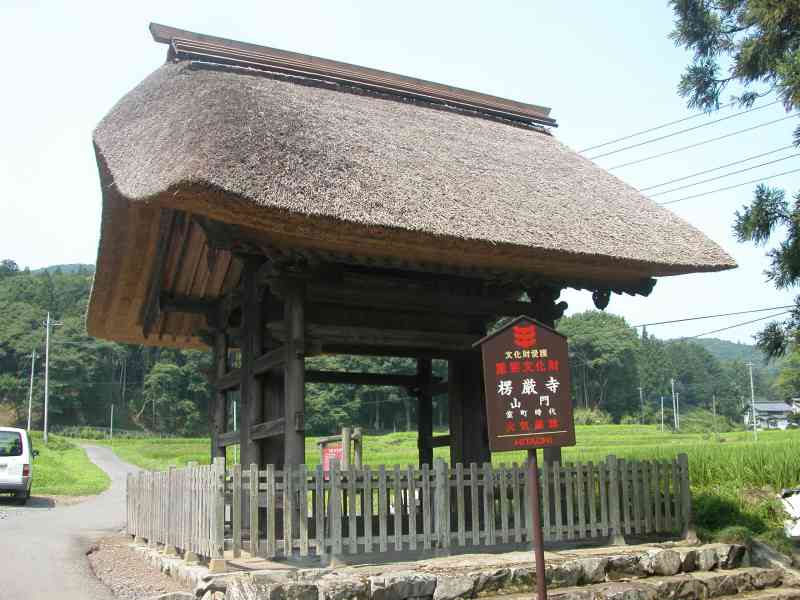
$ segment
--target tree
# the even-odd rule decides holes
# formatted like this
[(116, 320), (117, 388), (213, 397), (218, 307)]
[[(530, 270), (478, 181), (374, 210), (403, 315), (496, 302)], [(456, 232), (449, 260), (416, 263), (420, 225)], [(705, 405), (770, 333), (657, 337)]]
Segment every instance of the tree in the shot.
[[(637, 412), (639, 404), (636, 355), (639, 349), (639, 340), (634, 330), (630, 328), (622, 317), (598, 311), (587, 311), (559, 320), (558, 330), (568, 337), (571, 352), (587, 367), (586, 373), (587, 385), (585, 392), (589, 394), (591, 407), (603, 409), (616, 417)], [(573, 397), (581, 397), (574, 392), (578, 379), (574, 377), (573, 388)]]
[(19, 268), (16, 262), (9, 259), (5, 259), (0, 262), (0, 278), (15, 275), (19, 272)]
[(638, 363), (640, 384), (646, 396), (655, 398), (671, 394), (670, 379), (675, 375), (668, 350), (668, 344), (650, 335), (644, 329), (641, 339), (641, 348)]
[[(722, 93), (732, 84), (740, 86), (743, 91), (733, 97), (733, 101), (743, 106), (750, 106), (760, 97), (775, 91), (787, 111), (800, 107), (800, 0), (670, 0), (677, 20), (671, 36), (675, 43), (695, 52), (694, 58), (680, 79), (679, 94), (687, 98), (689, 107), (711, 110), (719, 107)], [(800, 193), (795, 194), (790, 204), (782, 190), (759, 185), (751, 204), (736, 212), (734, 230), (740, 242), (749, 242), (764, 246), (778, 227), (785, 232), (785, 238), (767, 254), (772, 262), (766, 276), (780, 289), (795, 287), (800, 280)], [(757, 336), (757, 345), (771, 358), (784, 355), (791, 341), (797, 341), (800, 330), (800, 296), (788, 320), (770, 323)], [(800, 125), (794, 130), (794, 144), (800, 146)]]
[(800, 350), (794, 348), (792, 352), (788, 354), (782, 363), (776, 379), (773, 385), (779, 397), (783, 400), (790, 398), (800, 397)]

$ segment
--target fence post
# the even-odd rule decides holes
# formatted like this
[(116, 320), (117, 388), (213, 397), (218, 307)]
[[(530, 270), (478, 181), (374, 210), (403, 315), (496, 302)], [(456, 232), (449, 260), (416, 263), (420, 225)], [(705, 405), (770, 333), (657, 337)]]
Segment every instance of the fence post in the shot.
[(609, 499), (609, 545), (626, 545), (623, 533), (622, 525), (620, 501), (620, 475), (618, 462), (616, 455), (607, 455), (606, 464), (609, 470), (609, 487), (608, 491)]
[(448, 467), (442, 458), (437, 458), (434, 462), (435, 486), (435, 511), (434, 515), (435, 523), (435, 527), (438, 549), (444, 549), (449, 548), (450, 544), (449, 478)]
[(680, 489), (681, 499), (682, 536), (688, 543), (696, 543), (699, 541), (691, 522), (692, 521), (691, 498), (689, 475), (688, 455), (684, 453), (678, 454), (678, 461), (680, 468)]
[(216, 457), (213, 464), (213, 473), (212, 500), (210, 508), (210, 517), (212, 521), (211, 532), (211, 540), (212, 554), (209, 561), (209, 572), (214, 573), (225, 572), (224, 545), (225, 505), (225, 457)]
[(198, 464), (196, 461), (188, 461), (186, 469), (186, 484), (187, 510), (189, 517), (187, 524), (187, 532), (184, 553), (184, 561), (188, 564), (195, 564), (199, 562), (199, 557), (196, 551), (198, 531), (198, 521), (199, 515), (195, 514), (198, 504), (196, 496), (198, 492), (196, 485), (196, 471)]
[(259, 524), (259, 510), (260, 506), (259, 499), (259, 469), (257, 464), (251, 462), (249, 471), (250, 515), (250, 545), (249, 549), (252, 557), (258, 556), (259, 548), (260, 527)]
[(242, 489), (241, 464), (234, 464), (232, 467), (232, 504), (231, 508), (232, 532), (232, 540), (233, 558), (241, 558), (242, 522)]
[(332, 459), (329, 464), (329, 470), (330, 492), (329, 498), (330, 514), (330, 535), (332, 542), (331, 551), (329, 557), (329, 565), (336, 565), (342, 563), (342, 554), (343, 550), (342, 535), (342, 499), (340, 475), (340, 464), (338, 460)]
[(176, 511), (175, 500), (176, 496), (175, 491), (176, 486), (175, 481), (176, 469), (174, 465), (170, 465), (167, 475), (166, 489), (167, 495), (165, 507), (167, 512), (166, 519), (166, 530), (164, 552), (165, 556), (173, 556), (177, 555), (174, 523), (174, 515)]

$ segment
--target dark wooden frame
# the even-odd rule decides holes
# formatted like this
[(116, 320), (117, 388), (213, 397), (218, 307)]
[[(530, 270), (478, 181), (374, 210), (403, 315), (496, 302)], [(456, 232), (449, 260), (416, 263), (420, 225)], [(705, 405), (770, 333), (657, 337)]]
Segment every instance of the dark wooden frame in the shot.
[[(420, 464), (433, 464), (433, 448), (449, 445), (452, 464), (490, 461), (480, 355), (471, 345), (486, 334), (487, 325), (497, 318), (526, 313), (552, 324), (567, 306), (557, 300), (561, 288), (551, 283), (535, 285), (529, 280), (514, 282), (508, 276), (493, 278), (485, 274), (427, 273), (422, 269), (405, 269), (351, 257), (342, 262), (333, 254), (328, 262), (296, 250), (275, 250), (267, 240), (258, 240), (250, 230), (233, 228), (204, 218), (200, 223), (216, 261), (218, 252), (226, 252), (242, 265), (239, 285), (224, 297), (211, 300), (177, 295), (155, 283), (150, 290), (150, 308), (144, 311), (144, 321), (153, 323), (159, 315), (171, 312), (205, 315), (209, 329), (197, 333), (214, 348), (213, 382), (215, 391), (210, 409), (212, 456), (225, 456), (225, 446), (240, 443), (241, 464), (301, 465), (305, 459), (305, 383), (321, 383), (400, 386), (416, 398)], [(415, 375), (306, 370), (305, 359), (320, 353), (333, 353), (409, 357), (416, 359)], [(433, 396), (445, 393), (448, 397), (450, 434), (433, 436)], [(227, 393), (238, 388), (240, 395), (240, 431), (226, 431)], [(432, 375), (433, 358), (448, 360), (448, 381), (441, 381)], [(226, 359), (231, 348), (241, 350), (241, 366), (233, 369)], [(162, 227), (168, 236), (177, 213), (163, 214)], [(525, 291), (531, 301), (517, 300)]]

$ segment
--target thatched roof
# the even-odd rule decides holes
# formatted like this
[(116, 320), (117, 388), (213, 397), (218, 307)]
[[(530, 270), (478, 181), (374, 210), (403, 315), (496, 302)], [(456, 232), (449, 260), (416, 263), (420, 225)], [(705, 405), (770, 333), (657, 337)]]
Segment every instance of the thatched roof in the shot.
[[(254, 229), (280, 244), (379, 256), (412, 257), (433, 263), (477, 266), (538, 274), (555, 279), (626, 283), (652, 277), (733, 268), (735, 261), (697, 229), (564, 145), (542, 128), (472, 111), (309, 77), (183, 59), (163, 65), (125, 96), (100, 123), (94, 135), (104, 198), (104, 218), (96, 284), (89, 316), (90, 330), (107, 331), (102, 322), (114, 314), (109, 298), (102, 302), (100, 285), (110, 285), (119, 276), (140, 282), (153, 267), (142, 260), (156, 239), (157, 224), (132, 215), (137, 208), (172, 207)], [(120, 257), (135, 253), (140, 255), (124, 268)]]

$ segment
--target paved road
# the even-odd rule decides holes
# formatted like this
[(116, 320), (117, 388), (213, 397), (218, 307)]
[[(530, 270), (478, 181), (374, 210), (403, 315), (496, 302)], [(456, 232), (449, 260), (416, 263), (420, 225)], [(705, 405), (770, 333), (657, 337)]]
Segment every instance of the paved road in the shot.
[(32, 498), (26, 507), (15, 506), (4, 496), (0, 498), (0, 600), (112, 600), (112, 593), (91, 574), (85, 553), (92, 541), (107, 532), (120, 530), (125, 525), (124, 502), (126, 474), (137, 469), (123, 462), (106, 447), (87, 446), (86, 450), (89, 458), (111, 476), (111, 487), (102, 494), (75, 505), (54, 507), (45, 499)]

